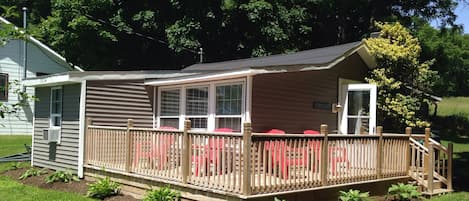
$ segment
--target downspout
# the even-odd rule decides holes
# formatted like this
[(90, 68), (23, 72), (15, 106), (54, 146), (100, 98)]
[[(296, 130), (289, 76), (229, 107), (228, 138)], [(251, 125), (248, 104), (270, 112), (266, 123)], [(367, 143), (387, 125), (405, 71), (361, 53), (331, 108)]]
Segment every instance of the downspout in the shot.
[[(23, 78), (24, 81), (27, 77), (27, 43), (27, 38), (25, 38), (23, 42), (23, 63), (24, 67)], [(25, 32), (27, 28), (27, 7), (23, 7), (22, 9), (23, 13), (23, 28)], [(24, 88), (25, 90), (25, 87)]]

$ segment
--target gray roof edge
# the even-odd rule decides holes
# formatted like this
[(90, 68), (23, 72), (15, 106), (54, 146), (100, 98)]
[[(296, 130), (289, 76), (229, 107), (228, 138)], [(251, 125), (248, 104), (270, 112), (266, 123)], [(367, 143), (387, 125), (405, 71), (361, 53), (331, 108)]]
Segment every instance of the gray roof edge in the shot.
[(342, 56), (366, 44), (362, 41), (356, 41), (352, 42), (339, 45), (331, 46), (324, 47), (306, 50), (301, 51), (292, 53), (284, 54), (279, 54), (260, 57), (256, 57), (239, 59), (225, 61), (206, 63), (199, 63), (188, 66), (182, 69), (182, 71), (216, 71), (218, 70), (206, 69), (207, 70), (202, 69), (198, 69), (192, 70), (195, 68), (206, 65), (221, 65), (228, 64), (233, 62), (252, 61), (263, 59), (282, 57), (287, 56), (291, 56), (297, 54), (301, 54), (305, 53), (309, 51), (325, 49), (341, 46), (353, 45), (341, 54), (335, 57), (327, 62), (315, 63), (304, 63), (286, 64), (258, 66), (246, 66), (232, 69), (244, 69), (253, 67), (258, 68), (278, 66), (301, 65), (308, 65), (325, 66), (333, 62)]

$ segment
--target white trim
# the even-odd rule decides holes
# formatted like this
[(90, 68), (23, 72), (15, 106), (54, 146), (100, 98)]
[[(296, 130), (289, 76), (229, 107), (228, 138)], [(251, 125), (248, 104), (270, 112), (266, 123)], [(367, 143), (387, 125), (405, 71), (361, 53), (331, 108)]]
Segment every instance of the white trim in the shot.
[(35, 137), (35, 114), (33, 111), (32, 126), (32, 138), (31, 153), (31, 167), (35, 166), (34, 165), (34, 153), (35, 139), (34, 141)]
[(24, 80), (22, 81), (25, 87), (26, 86), (51, 86), (64, 84), (73, 83), (80, 83), (75, 81), (75, 82), (70, 80), (70, 78), (68, 74), (61, 74), (63, 75), (59, 75), (48, 77), (47, 77), (40, 79), (30, 79)]
[(173, 86), (178, 85), (182, 85), (186, 84), (189, 85), (193, 85), (197, 82), (206, 82), (220, 80), (220, 81), (228, 79), (233, 79), (237, 78), (244, 77), (251, 74), (257, 74), (265, 71), (261, 70), (256, 70), (248, 69), (246, 70), (242, 70), (227, 72), (214, 73), (206, 74), (201, 74), (197, 76), (190, 76), (171, 78), (171, 79), (147, 81), (146, 80), (145, 85), (163, 86), (167, 86), (169, 85)]
[[(59, 129), (59, 133), (57, 141), (57, 145), (59, 145), (61, 143), (61, 139), (63, 118), (63, 99), (64, 93), (63, 86), (57, 86), (55, 87), (51, 87), (50, 90), (50, 97), (49, 124), (49, 129)], [(61, 93), (60, 102), (60, 114), (56, 113), (53, 114), (52, 112), (53, 104), (53, 91), (55, 90), (59, 90), (59, 88)], [(53, 117), (59, 117), (60, 115), (60, 126), (53, 126)]]
[(244, 121), (247, 122), (251, 122), (252, 120), (251, 121), (252, 96), (253, 77), (252, 75), (248, 75), (246, 79), (246, 91), (245, 106), (246, 104), (245, 113), (245, 117)]
[(153, 86), (153, 109), (152, 118), (153, 128), (156, 128), (156, 111), (157, 105), (156, 107), (157, 99), (156, 101), (157, 95), (157, 90), (155, 86)]
[(83, 80), (81, 84), (80, 98), (79, 117), (79, 130), (78, 157), (78, 176), (79, 178), (83, 178), (84, 173), (83, 175), (84, 169), (83, 167), (84, 163), (84, 152), (85, 132), (86, 128), (85, 126), (86, 118), (85, 114), (86, 100), (86, 80)]

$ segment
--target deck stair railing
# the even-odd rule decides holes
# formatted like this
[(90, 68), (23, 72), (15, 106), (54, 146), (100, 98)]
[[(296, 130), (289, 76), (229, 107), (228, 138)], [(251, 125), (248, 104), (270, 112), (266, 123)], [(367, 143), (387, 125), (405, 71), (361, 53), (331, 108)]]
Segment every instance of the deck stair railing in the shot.
[(409, 174), (422, 188), (423, 193), (430, 196), (449, 192), (453, 191), (452, 182), (452, 161), (453, 147), (452, 143), (449, 143), (447, 148), (431, 138), (431, 132), (429, 128), (426, 127), (424, 139), (420, 136), (417, 137), (411, 136), (409, 140), (410, 150), (410, 157)]
[[(320, 134), (313, 135), (297, 134), (274, 135), (263, 133), (252, 133), (250, 123), (244, 123), (242, 133), (196, 131), (190, 128), (191, 122), (187, 119), (182, 130), (139, 128), (133, 126), (132, 120), (129, 120), (127, 127), (115, 127), (92, 125), (92, 121), (88, 118), (85, 139), (85, 168), (104, 170), (114, 173), (182, 186), (194, 189), (224, 194), (241, 198), (248, 198), (300, 191), (322, 187), (390, 178), (398, 178), (411, 176), (428, 189), (436, 189), (436, 185), (424, 183), (429, 177), (436, 178), (451, 189), (451, 146), (445, 148), (428, 138), (430, 149), (413, 139), (423, 135), (411, 135), (410, 129), (405, 130), (408, 135), (383, 133), (382, 127), (377, 127), (375, 135), (358, 135), (328, 134), (328, 125), (321, 125)], [(436, 151), (448, 160), (426, 160), (431, 154), (435, 155)], [(426, 164), (432, 162), (432, 174), (425, 174), (425, 170), (430, 168)]]

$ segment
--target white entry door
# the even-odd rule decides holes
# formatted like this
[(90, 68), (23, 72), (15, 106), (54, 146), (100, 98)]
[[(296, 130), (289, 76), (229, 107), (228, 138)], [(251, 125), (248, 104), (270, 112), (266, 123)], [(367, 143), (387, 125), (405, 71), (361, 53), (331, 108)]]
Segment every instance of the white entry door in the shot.
[(377, 89), (376, 85), (368, 84), (349, 84), (343, 85), (342, 92), (342, 96), (341, 104), (343, 105), (343, 109), (339, 114), (339, 122), (340, 132), (344, 134), (360, 134), (360, 128), (363, 127), (366, 133), (372, 134), (375, 133), (376, 121), (376, 107)]

